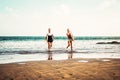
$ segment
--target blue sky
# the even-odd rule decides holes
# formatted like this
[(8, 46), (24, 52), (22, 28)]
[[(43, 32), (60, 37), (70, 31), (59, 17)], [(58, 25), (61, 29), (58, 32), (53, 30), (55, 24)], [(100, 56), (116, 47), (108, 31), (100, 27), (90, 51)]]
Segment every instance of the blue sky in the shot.
[(0, 36), (9, 36), (16, 35), (20, 36), (21, 35), (26, 35), (24, 36), (30, 35), (34, 36), (34, 35), (38, 36), (41, 35), (46, 35), (47, 31), (47, 30), (49, 27), (51, 28), (54, 35), (60, 35), (62, 36), (66, 34), (66, 29), (69, 28), (71, 28), (70, 29), (74, 35), (79, 36), (120, 36), (120, 0), (0, 0)]

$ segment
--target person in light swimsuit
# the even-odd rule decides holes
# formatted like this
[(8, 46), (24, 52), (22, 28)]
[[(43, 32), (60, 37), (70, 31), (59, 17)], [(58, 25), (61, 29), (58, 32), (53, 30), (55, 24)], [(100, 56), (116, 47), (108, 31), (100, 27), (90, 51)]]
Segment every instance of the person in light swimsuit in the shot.
[(48, 35), (47, 33), (46, 38), (48, 45), (48, 50), (50, 50), (51, 49), (54, 37), (52, 33), (51, 34), (51, 29), (49, 27), (48, 31)]
[(71, 51), (73, 47), (72, 45), (72, 42), (74, 39), (72, 34), (69, 29), (67, 29), (67, 33), (66, 33), (68, 40), (68, 44), (67, 48), (71, 46)]

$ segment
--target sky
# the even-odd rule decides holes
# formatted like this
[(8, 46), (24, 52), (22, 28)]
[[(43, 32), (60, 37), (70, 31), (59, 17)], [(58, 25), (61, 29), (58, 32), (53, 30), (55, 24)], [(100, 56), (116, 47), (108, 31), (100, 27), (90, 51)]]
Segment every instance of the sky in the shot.
[(44, 36), (47, 34), (48, 30), (48, 28), (51, 28), (51, 32), (55, 35), (53, 36), (66, 36), (66, 29), (69, 28), (71, 32), (72, 32), (74, 36), (120, 36), (120, 0), (0, 0), (0, 36)]

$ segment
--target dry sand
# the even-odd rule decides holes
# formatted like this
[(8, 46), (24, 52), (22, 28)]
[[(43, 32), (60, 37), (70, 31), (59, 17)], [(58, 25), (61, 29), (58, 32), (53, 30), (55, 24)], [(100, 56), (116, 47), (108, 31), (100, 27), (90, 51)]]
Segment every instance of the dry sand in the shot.
[(0, 80), (120, 80), (120, 59), (71, 59), (67, 60), (62, 60), (56, 61), (52, 60), (42, 61), (24, 62), (20, 63), (2, 64), (0, 64)]

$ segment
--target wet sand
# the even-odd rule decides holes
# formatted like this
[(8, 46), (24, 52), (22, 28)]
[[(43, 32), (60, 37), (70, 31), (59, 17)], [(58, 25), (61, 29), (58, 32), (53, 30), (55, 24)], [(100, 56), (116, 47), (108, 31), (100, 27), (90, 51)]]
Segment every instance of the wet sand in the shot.
[(23, 62), (19, 63), (1, 64), (0, 65), (0, 80), (120, 80), (120, 59), (85, 59), (79, 58), (81, 59), (74, 59), (62, 60), (54, 61), (56, 60), (39, 61)]

